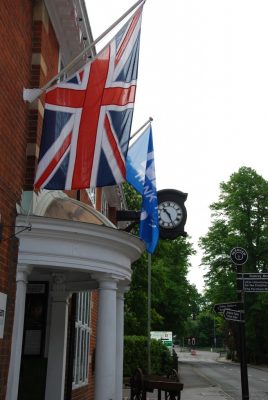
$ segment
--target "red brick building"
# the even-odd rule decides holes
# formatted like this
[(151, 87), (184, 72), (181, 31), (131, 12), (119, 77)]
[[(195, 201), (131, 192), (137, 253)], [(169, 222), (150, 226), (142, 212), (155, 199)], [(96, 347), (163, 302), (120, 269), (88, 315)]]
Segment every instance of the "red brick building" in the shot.
[[(2, 77), (0, 107), (0, 210), (2, 238), (0, 242), (0, 400), (61, 400), (65, 399), (82, 400), (120, 400), (122, 387), (123, 336), (123, 294), (131, 278), (131, 263), (140, 256), (144, 246), (138, 239), (118, 229), (115, 218), (117, 209), (126, 208), (122, 187), (109, 187), (102, 190), (75, 192), (45, 191), (33, 192), (33, 182), (38, 156), (44, 109), (42, 96), (31, 104), (23, 102), (23, 88), (41, 88), (93, 40), (84, 0), (2, 0), (0, 6), (0, 64)], [(75, 70), (92, 55), (88, 53)]]

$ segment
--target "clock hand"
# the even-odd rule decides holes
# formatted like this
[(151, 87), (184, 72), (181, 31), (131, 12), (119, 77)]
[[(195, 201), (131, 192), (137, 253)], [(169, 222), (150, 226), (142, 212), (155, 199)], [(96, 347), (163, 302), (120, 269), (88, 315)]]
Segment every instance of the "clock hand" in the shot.
[(163, 210), (168, 216), (173, 226), (174, 226), (174, 223), (169, 212), (164, 208)]

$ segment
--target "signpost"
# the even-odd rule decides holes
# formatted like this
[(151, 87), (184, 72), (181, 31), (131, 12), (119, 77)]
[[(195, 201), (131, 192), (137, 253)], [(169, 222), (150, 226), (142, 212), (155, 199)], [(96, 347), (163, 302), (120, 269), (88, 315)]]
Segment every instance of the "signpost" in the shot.
[(224, 314), (225, 309), (234, 310), (243, 310), (243, 303), (241, 302), (233, 302), (229, 303), (223, 303), (215, 304), (214, 307), (214, 311), (219, 314)]
[[(240, 360), (241, 380), (242, 396), (242, 400), (249, 400), (248, 377), (246, 355), (245, 330), (245, 323), (239, 323), (240, 352)], [(236, 247), (231, 250), (230, 256), (237, 269), (237, 277), (242, 273), (242, 267), (248, 259), (248, 255), (246, 250), (240, 247)], [(235, 314), (235, 310), (225, 310), (226, 317), (234, 321), (242, 322), (242, 316), (240, 311), (239, 314)], [(237, 296), (238, 301), (244, 303), (244, 293), (239, 284), (237, 284)], [(240, 281), (237, 278), (237, 283)], [(244, 318), (244, 311), (243, 316)]]
[(238, 279), (268, 279), (268, 273), (238, 273), (237, 276)]
[(236, 247), (231, 250), (230, 256), (232, 261), (236, 266), (237, 272), (237, 302), (214, 304), (214, 311), (219, 314), (222, 314), (226, 320), (238, 322), (240, 343), (240, 360), (241, 376), (242, 396), (242, 400), (249, 400), (248, 379), (246, 356), (245, 333), (245, 326), (244, 296), (244, 292), (268, 292), (268, 273), (243, 273), (242, 266), (248, 261), (248, 255), (246, 250), (240, 247)]
[(239, 273), (241, 274), (237, 274), (237, 284), (240, 290), (242, 290), (245, 292), (268, 292), (268, 273)]
[(227, 320), (239, 322), (244, 322), (244, 311), (228, 309), (225, 309), (223, 313), (224, 318)]
[(232, 261), (236, 266), (241, 266), (246, 263), (247, 259), (248, 259), (248, 255), (246, 250), (240, 247), (237, 247), (233, 248), (230, 254)]

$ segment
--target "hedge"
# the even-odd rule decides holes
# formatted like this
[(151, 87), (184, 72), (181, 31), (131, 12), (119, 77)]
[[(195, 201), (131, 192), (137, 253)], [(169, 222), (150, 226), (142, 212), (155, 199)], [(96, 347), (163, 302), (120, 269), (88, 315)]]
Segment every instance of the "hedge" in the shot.
[[(145, 374), (147, 373), (148, 361), (147, 341), (147, 337), (139, 336), (124, 336), (124, 376), (131, 376), (135, 372), (137, 368), (141, 368)], [(165, 345), (160, 341), (153, 339), (151, 341), (151, 374), (163, 375), (167, 374), (170, 369), (174, 368), (174, 359)]]

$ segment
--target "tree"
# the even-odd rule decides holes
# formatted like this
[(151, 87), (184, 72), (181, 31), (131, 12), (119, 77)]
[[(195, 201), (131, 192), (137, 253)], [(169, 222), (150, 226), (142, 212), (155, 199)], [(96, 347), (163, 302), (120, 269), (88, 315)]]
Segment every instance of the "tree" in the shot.
[[(245, 248), (250, 256), (244, 268), (244, 272), (267, 272), (268, 268), (268, 182), (249, 167), (241, 167), (238, 172), (232, 174), (228, 182), (220, 184), (220, 191), (219, 201), (214, 203), (210, 206), (212, 213), (212, 223), (206, 236), (200, 238), (200, 245), (204, 252), (202, 262), (208, 269), (205, 277), (207, 288), (205, 295), (211, 303), (236, 301), (236, 272), (229, 256), (232, 248), (238, 246)], [(246, 294), (246, 323), (248, 356), (251, 361), (262, 361), (268, 357), (268, 335), (267, 330), (268, 322), (267, 303), (268, 299), (266, 293), (254, 294), (255, 293)], [(228, 337), (236, 339), (236, 324), (229, 324), (228, 332), (233, 334)], [(237, 350), (237, 343), (234, 344)]]
[[(152, 260), (151, 305), (151, 324), (152, 330), (170, 330), (180, 338), (183, 334), (188, 316), (198, 313), (198, 306), (199, 296), (195, 287), (189, 284), (187, 280), (187, 276), (189, 265), (189, 258), (194, 252), (192, 245), (188, 238), (180, 237), (172, 241), (160, 239), (156, 251), (152, 256)], [(125, 307), (125, 333), (128, 335), (147, 335), (147, 330), (148, 272), (148, 260), (146, 252), (133, 266), (133, 273), (129, 292), (126, 294)], [(140, 210), (141, 197), (128, 185), (124, 188), (129, 208), (133, 210)], [(137, 234), (137, 226), (133, 232)]]
[(168, 240), (161, 240), (156, 251), (152, 271), (152, 307), (162, 318), (162, 325), (157, 321), (152, 323), (153, 330), (170, 330), (180, 338), (183, 334), (187, 318), (195, 312), (197, 308), (198, 297), (196, 288), (189, 284), (187, 280), (187, 276), (189, 265), (189, 258), (193, 253), (193, 247), (185, 237), (180, 237), (172, 241)]
[[(179, 337), (183, 336), (186, 321), (188, 317), (198, 313), (198, 304), (200, 296), (196, 288), (189, 283), (186, 278), (188, 270), (188, 258), (193, 252), (191, 244), (184, 238), (179, 238), (173, 241), (160, 240), (158, 246), (157, 251), (153, 254), (152, 259), (151, 304), (151, 324), (152, 330), (164, 330), (171, 331)], [(148, 268), (148, 261), (146, 253), (133, 265), (133, 273), (129, 292), (126, 294), (125, 309), (125, 330), (126, 334), (147, 335)]]

